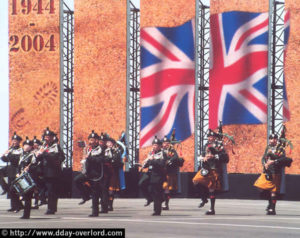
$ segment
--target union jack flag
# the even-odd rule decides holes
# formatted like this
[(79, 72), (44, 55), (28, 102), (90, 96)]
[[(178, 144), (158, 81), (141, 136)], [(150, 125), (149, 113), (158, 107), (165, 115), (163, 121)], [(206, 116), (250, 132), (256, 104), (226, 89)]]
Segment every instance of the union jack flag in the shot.
[[(267, 78), (268, 56), (268, 13), (253, 13), (233, 11), (219, 14), (215, 14), (211, 16), (211, 62), (209, 94), (210, 95), (209, 106), (209, 127), (215, 129), (218, 125), (220, 119), (224, 124), (258, 124), (267, 122)], [(287, 100), (286, 93), (284, 88), (284, 105), (283, 112), (285, 121), (290, 118)], [(285, 13), (285, 43), (286, 45), (289, 33), (289, 12)]]
[(176, 140), (183, 140), (191, 136), (194, 131), (194, 86), (195, 82), (194, 69), (194, 21), (192, 20), (180, 26), (171, 28), (161, 27), (147, 27), (141, 29), (141, 120), (140, 145), (143, 147), (150, 145), (155, 135), (161, 138), (166, 135), (170, 137), (173, 128), (176, 128)]

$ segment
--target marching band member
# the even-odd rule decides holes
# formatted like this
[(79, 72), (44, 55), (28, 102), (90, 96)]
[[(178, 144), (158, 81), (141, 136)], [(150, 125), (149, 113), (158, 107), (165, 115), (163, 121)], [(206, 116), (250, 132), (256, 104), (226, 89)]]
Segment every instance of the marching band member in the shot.
[(119, 175), (120, 189), (122, 190), (126, 189), (125, 179), (124, 166), (125, 163), (128, 162), (127, 157), (126, 137), (126, 135), (123, 131), (118, 141), (116, 141), (116, 145), (120, 151), (120, 156), (122, 164), (119, 169)]
[[(23, 151), (20, 158), (18, 169), (18, 175), (20, 175), (25, 172), (26, 173), (27, 172), (32, 176), (30, 177), (34, 178), (34, 166), (31, 166), (36, 163), (36, 158), (34, 153), (33, 152), (33, 141), (29, 140), (27, 136), (26, 139), (23, 143)], [(25, 203), (24, 208), (23, 216), (19, 218), (24, 219), (29, 219), (30, 217), (31, 205), (31, 201), (34, 191), (33, 189), (24, 194), (23, 198)], [(19, 202), (20, 202), (18, 196), (14, 198)]]
[(165, 154), (161, 148), (161, 142), (155, 135), (155, 137), (152, 143), (152, 150), (149, 154), (147, 159), (143, 167), (144, 168), (148, 168), (150, 178), (149, 180), (149, 184), (151, 196), (154, 203), (154, 211), (153, 216), (157, 216), (161, 215), (162, 206), (163, 198), (163, 190), (162, 185), (166, 178), (165, 177), (165, 169), (166, 159), (167, 159)]
[[(34, 196), (35, 200), (34, 207), (33, 205), (32, 209), (39, 209), (39, 205), (38, 203), (39, 199), (41, 200), (41, 204), (46, 204), (46, 198), (44, 194), (43, 196), (43, 191), (46, 189), (45, 186), (44, 182), (42, 180), (39, 175), (40, 171), (41, 173), (40, 164), (36, 162), (34, 174), (35, 178), (35, 182), (37, 186), (37, 187), (34, 192)], [(34, 154), (36, 154), (40, 149), (42, 145), (42, 141), (38, 139), (37, 138), (35, 135), (33, 141), (32, 139), (33, 144), (33, 148), (32, 149)], [(41, 194), (38, 192), (41, 191)]]
[[(149, 190), (150, 182), (150, 174), (151, 170), (148, 168), (147, 172), (144, 172), (141, 177), (139, 181), (138, 185), (142, 193), (146, 200), (146, 202), (144, 205), (145, 207), (150, 205), (153, 201), (152, 197)], [(153, 149), (150, 153), (149, 151), (148, 157), (145, 160), (142, 166), (141, 172), (142, 171), (147, 168), (145, 166), (147, 163), (153, 155), (154, 153)]]
[(88, 157), (93, 148), (92, 149), (92, 144), (94, 143), (90, 143), (90, 139), (93, 138), (91, 141), (95, 140), (95, 145), (96, 147), (99, 146), (99, 137), (93, 130), (92, 132), (88, 137), (89, 143), (88, 145), (84, 145), (83, 152), (83, 157), (81, 161), (80, 162), (82, 167), (82, 171), (74, 178), (74, 182), (81, 195), (82, 199), (83, 200), (79, 202), (79, 205), (81, 205), (85, 203), (87, 201), (91, 199), (91, 189), (89, 185), (87, 184), (89, 180), (88, 179), (86, 175), (86, 160)]
[[(278, 141), (278, 135), (272, 133), (269, 137), (269, 143), (262, 158), (263, 172), (257, 180), (255, 181), (254, 186), (268, 193), (267, 195), (269, 202), (267, 208), (267, 215), (276, 215), (276, 211), (275, 209), (277, 200), (277, 196), (280, 192), (281, 181), (283, 168), (286, 166), (290, 166), (292, 162), (292, 159), (286, 157), (285, 152), (285, 142), (281, 141)], [(283, 139), (282, 135), (280, 139)]]
[(105, 151), (105, 156), (110, 163), (109, 165), (110, 169), (109, 190), (109, 196), (108, 209), (109, 211), (113, 211), (113, 205), (114, 195), (116, 192), (120, 191), (120, 186), (119, 169), (123, 167), (123, 164), (121, 156), (121, 150), (118, 146), (118, 145), (114, 139), (110, 137), (109, 136), (106, 140), (106, 145), (107, 147)]
[(51, 214), (55, 214), (57, 211), (58, 195), (59, 181), (62, 171), (61, 165), (65, 158), (62, 150), (58, 144), (54, 142), (55, 133), (47, 127), (43, 134), (45, 145), (41, 148), (37, 154), (37, 160), (42, 162), (42, 175), (45, 181), (48, 193), (48, 208), (45, 214), (47, 215)]
[(165, 136), (162, 141), (162, 148), (167, 157), (166, 168), (167, 175), (166, 176), (166, 180), (163, 184), (164, 193), (165, 197), (165, 206), (161, 209), (165, 210), (169, 210), (169, 206), (170, 194), (171, 192), (175, 193), (177, 191), (178, 187), (178, 179), (179, 167), (183, 165), (183, 164), (180, 159), (176, 151), (172, 145), (170, 139), (169, 139)]
[[(105, 165), (106, 160), (104, 155), (105, 147), (103, 143), (104, 139), (104, 135), (102, 133), (100, 137), (93, 130), (89, 137), (89, 144), (92, 149), (89, 153), (86, 159), (86, 175), (91, 185), (92, 197), (92, 214), (88, 215), (91, 217), (99, 217), (99, 200), (101, 196), (101, 209), (100, 213), (108, 213), (108, 184), (109, 174)], [(99, 146), (97, 143), (95, 137), (99, 139)]]
[(215, 191), (221, 190), (222, 185), (221, 182), (222, 167), (222, 163), (228, 163), (229, 159), (228, 155), (223, 147), (216, 141), (217, 133), (210, 130), (208, 133), (208, 141), (205, 147), (205, 151), (200, 158), (200, 169), (194, 177), (193, 180), (194, 185), (198, 186), (200, 190), (202, 202), (200, 203), (199, 207), (203, 207), (208, 201), (207, 199), (209, 194), (211, 205), (210, 210), (206, 212), (206, 215), (215, 215)]
[[(37, 209), (41, 206), (47, 204), (47, 197), (46, 195), (47, 189), (43, 174), (43, 161), (38, 161), (37, 159), (35, 166), (34, 177), (35, 175), (35, 182), (37, 186), (37, 190), (35, 194), (36, 199), (41, 201), (40, 202), (37, 207), (36, 204), (36, 200), (34, 208)], [(40, 150), (42, 149), (44, 140), (44, 135), (42, 135), (43, 139), (42, 141), (36, 138), (38, 137), (34, 136), (33, 143), (33, 151), (36, 157), (38, 156)]]
[[(3, 194), (10, 191), (11, 183), (15, 180), (18, 168), (19, 159), (22, 152), (22, 148), (20, 148), (20, 143), (22, 140), (22, 138), (14, 132), (14, 134), (11, 139), (12, 140), (11, 145), (11, 146), (4, 154), (1, 158), (2, 160), (3, 161), (8, 163), (6, 167), (5, 167), (0, 170), (0, 183), (2, 187), (3, 191), (2, 195)], [(11, 199), (11, 208), (7, 211), (11, 212), (13, 211), (18, 212), (21, 208), (22, 210), (22, 204), (18, 203), (19, 202), (15, 203), (15, 201)], [(8, 177), (8, 183), (5, 182), (4, 177)]]

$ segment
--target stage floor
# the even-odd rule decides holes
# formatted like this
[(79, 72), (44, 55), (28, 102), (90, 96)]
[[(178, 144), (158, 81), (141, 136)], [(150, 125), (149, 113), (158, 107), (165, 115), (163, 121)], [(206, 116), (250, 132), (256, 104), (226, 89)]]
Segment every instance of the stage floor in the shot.
[(91, 200), (84, 205), (78, 206), (79, 199), (59, 199), (58, 212), (54, 215), (44, 215), (47, 206), (43, 206), (38, 210), (32, 210), (31, 220), (23, 220), (19, 219), (23, 212), (15, 213), (10, 213), (6, 211), (9, 207), (9, 199), (0, 198), (0, 228), (125, 228), (125, 238), (131, 238), (162, 237), (166, 238), (210, 237), (241, 237), (245, 238), (272, 237), (300, 237), (300, 202), (290, 201), (277, 201), (277, 216), (269, 216), (265, 215), (266, 201), (258, 200), (234, 200), (222, 199), (216, 200), (216, 216), (205, 216), (205, 211), (209, 209), (209, 202), (204, 208), (198, 209), (199, 199), (172, 199), (170, 202), (170, 211), (162, 211), (162, 216), (155, 217), (151, 216), (152, 210), (152, 203), (149, 207), (144, 207), (145, 199), (116, 199), (114, 203), (114, 211), (107, 214), (100, 214), (99, 217), (93, 218), (88, 217), (91, 212)]

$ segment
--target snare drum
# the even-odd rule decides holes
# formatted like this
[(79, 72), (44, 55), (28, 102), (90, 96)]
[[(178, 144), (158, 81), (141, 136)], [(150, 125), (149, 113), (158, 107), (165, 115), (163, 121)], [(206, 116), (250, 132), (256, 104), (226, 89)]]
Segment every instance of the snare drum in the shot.
[(23, 195), (27, 193), (33, 189), (36, 185), (34, 181), (31, 177), (29, 173), (27, 172), (22, 173), (19, 177), (15, 179), (12, 185), (15, 190), (18, 194), (22, 196)]

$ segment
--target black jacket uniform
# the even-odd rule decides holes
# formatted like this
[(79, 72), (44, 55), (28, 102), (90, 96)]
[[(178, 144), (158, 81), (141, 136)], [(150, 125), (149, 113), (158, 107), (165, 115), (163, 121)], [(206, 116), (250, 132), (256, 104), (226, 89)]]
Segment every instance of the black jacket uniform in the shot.
[(10, 151), (8, 154), (1, 157), (2, 161), (7, 162), (8, 162), (7, 170), (7, 174), (8, 178), (14, 179), (15, 178), (18, 171), (18, 166), (20, 158), (21, 155), (23, 151), (22, 148), (18, 147), (17, 147), (10, 149)]
[(154, 153), (149, 153), (149, 157), (153, 157), (153, 159), (147, 159), (147, 160), (144, 165), (143, 168), (148, 168), (148, 173), (150, 177), (149, 181), (150, 187), (150, 191), (152, 198), (154, 202), (154, 214), (156, 215), (160, 215), (161, 213), (161, 205), (163, 201), (163, 190), (162, 185), (163, 183), (166, 179), (166, 171), (165, 169), (167, 158), (166, 154), (161, 150), (158, 151)]
[(165, 167), (167, 159), (167, 157), (165, 153), (161, 150), (159, 151), (158, 151), (152, 155), (152, 153), (149, 153), (149, 156), (153, 156), (155, 158), (151, 159), (148, 159), (145, 163), (143, 167), (144, 168), (148, 168), (148, 172), (150, 172), (150, 184), (161, 183), (166, 179), (166, 172)]
[(52, 143), (54, 144), (48, 145), (46, 146), (44, 152), (40, 155), (37, 158), (38, 161), (41, 161), (42, 176), (44, 179), (45, 184), (48, 192), (48, 207), (47, 214), (54, 214), (57, 210), (57, 206), (59, 194), (59, 191), (61, 183), (60, 181), (62, 170), (62, 163), (65, 159), (63, 151), (57, 143)]
[(91, 185), (92, 191), (92, 216), (98, 216), (99, 210), (99, 199), (101, 196), (101, 212), (106, 213), (108, 212), (108, 191), (109, 173), (109, 169), (106, 163), (109, 163), (109, 159), (105, 155), (105, 147), (101, 147), (100, 145), (90, 151), (86, 160), (86, 175)]
[(29, 171), (29, 173), (31, 169), (32, 171), (32, 165), (33, 167), (36, 162), (36, 158), (35, 155), (31, 151), (27, 152), (23, 151), (20, 157), (18, 169), (18, 174), (21, 174), (28, 165), (30, 164), (30, 168), (31, 167)]
[(37, 160), (41, 161), (42, 172), (42, 176), (45, 178), (56, 178), (60, 177), (62, 170), (62, 163), (65, 159), (64, 153), (60, 147), (57, 143), (52, 143), (54, 144), (45, 147), (45, 151), (40, 155), (38, 156)]
[(86, 160), (86, 176), (91, 180), (99, 180), (104, 177), (106, 170), (105, 172), (105, 168), (104, 163), (108, 161), (107, 160), (105, 157), (104, 152), (105, 151), (103, 146), (102, 148), (100, 145), (91, 150), (90, 152), (89, 150), (88, 156)]

